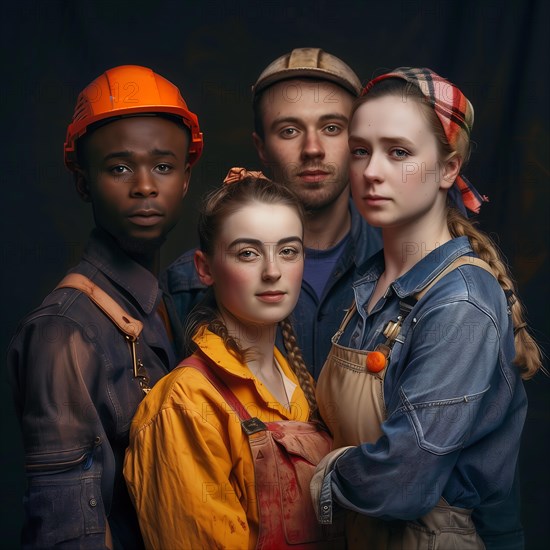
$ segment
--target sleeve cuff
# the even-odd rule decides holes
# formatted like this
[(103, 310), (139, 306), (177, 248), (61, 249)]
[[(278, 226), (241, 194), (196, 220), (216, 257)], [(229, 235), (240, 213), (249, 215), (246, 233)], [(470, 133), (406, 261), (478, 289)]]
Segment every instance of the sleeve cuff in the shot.
[(310, 487), (313, 504), (319, 524), (332, 524), (333, 508), (331, 481), (332, 472), (337, 462), (345, 452), (355, 447), (348, 446), (337, 449), (325, 456), (320, 462), (312, 479)]

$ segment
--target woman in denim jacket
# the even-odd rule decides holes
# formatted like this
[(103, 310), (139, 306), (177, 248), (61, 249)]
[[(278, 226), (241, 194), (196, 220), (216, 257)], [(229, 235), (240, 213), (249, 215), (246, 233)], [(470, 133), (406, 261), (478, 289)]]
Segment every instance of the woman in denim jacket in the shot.
[(339, 507), (346, 509), (348, 548), (447, 548), (522, 547), (522, 535), (517, 502), (516, 466), (527, 401), (521, 378), (531, 378), (541, 366), (541, 351), (528, 333), (514, 285), (494, 244), (465, 217), (465, 207), (477, 213), (483, 200), (460, 172), (468, 158), (473, 117), (473, 106), (457, 88), (428, 69), (401, 68), (370, 81), (353, 110), (349, 141), (351, 156), (350, 177), (355, 205), (369, 224), (382, 228), (384, 249), (365, 264), (362, 278), (354, 284), (355, 302), (333, 339), (333, 347), (318, 382), (317, 395), (321, 414), (334, 435), (336, 450), (322, 461), (312, 483), (312, 495), (320, 522), (329, 524)]

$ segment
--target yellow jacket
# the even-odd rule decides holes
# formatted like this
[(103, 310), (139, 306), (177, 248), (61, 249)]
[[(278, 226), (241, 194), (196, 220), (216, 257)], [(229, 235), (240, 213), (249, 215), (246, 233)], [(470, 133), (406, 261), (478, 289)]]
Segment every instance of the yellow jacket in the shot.
[[(256, 505), (254, 470), (249, 444), (237, 417), (206, 378), (196, 368), (186, 367), (184, 360), (180, 366), (159, 381), (138, 408), (131, 427), (130, 442), (125, 459), (124, 474), (139, 517), (140, 527), (147, 547), (161, 550), (192, 549), (253, 549), (257, 541), (259, 512)], [(307, 421), (309, 413), (307, 400), (287, 362), (276, 348), (275, 355), (284, 372), (297, 386), (292, 396), (290, 411), (280, 404), (260, 381), (254, 378), (247, 366), (228, 353), (220, 338), (204, 329), (194, 339), (202, 351), (218, 365), (217, 375), (228, 385), (251, 415), (265, 422), (283, 420)]]

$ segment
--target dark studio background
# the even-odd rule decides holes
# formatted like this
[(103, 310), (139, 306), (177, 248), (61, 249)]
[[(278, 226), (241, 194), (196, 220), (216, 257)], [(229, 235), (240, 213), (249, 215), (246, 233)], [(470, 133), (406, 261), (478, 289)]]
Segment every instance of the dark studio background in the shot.
[[(78, 92), (107, 68), (121, 64), (147, 65), (179, 86), (191, 109), (198, 114), (205, 137), (205, 151), (194, 171), (183, 220), (174, 231), (162, 254), (164, 267), (195, 242), (196, 205), (201, 194), (221, 181), (230, 165), (260, 168), (251, 140), (250, 86), (267, 63), (295, 47), (320, 47), (344, 59), (365, 82), (375, 74), (399, 66), (427, 66), (458, 84), (474, 105), (476, 114), (473, 137), (477, 145), (465, 173), (490, 200), (479, 217), (482, 228), (495, 235), (513, 270), (535, 334), (548, 351), (550, 336), (548, 316), (549, 240), (549, 40), (550, 3), (545, 1), (399, 0), (287, 3), (275, 0), (263, 2), (229, 1), (84, 1), (39, 0), (13, 2), (2, 10), (3, 76), (0, 88), (3, 126), (1, 175), (4, 196), (0, 248), (2, 264), (2, 370), (5, 352), (18, 320), (44, 298), (78, 257), (93, 222), (89, 205), (79, 201), (63, 163), (62, 146)], [(523, 517), (529, 549), (546, 548), (550, 539), (548, 449), (550, 441), (548, 397), (550, 380), (540, 375), (526, 384), (530, 402), (521, 455)], [(0, 547), (18, 548), (23, 488), (22, 447), (4, 370), (0, 396), (2, 422)]]

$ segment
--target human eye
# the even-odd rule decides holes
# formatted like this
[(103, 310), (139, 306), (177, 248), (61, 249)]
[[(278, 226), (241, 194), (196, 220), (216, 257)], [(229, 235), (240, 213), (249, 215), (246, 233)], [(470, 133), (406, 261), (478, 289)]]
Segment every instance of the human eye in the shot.
[(237, 251), (237, 257), (239, 260), (246, 261), (248, 262), (253, 261), (259, 257), (259, 253), (255, 250), (253, 249), (248, 248)]
[(280, 130), (279, 133), (280, 136), (285, 139), (289, 139), (294, 137), (298, 134), (298, 130), (296, 128), (292, 127), (285, 127)]
[(324, 132), (329, 135), (339, 135), (341, 134), (343, 130), (341, 126), (336, 124), (330, 124), (324, 127)]
[(171, 171), (172, 170), (172, 166), (169, 164), (165, 163), (161, 163), (156, 166), (156, 170), (157, 170), (162, 173), (167, 173)]
[(296, 246), (286, 246), (282, 248), (279, 252), (283, 259), (292, 261), (300, 257), (302, 253), (302, 248), (296, 244)]
[(350, 147), (350, 152), (352, 156), (353, 157), (360, 158), (369, 155), (369, 150), (364, 147), (354, 146), (356, 147)]
[(410, 153), (404, 149), (400, 148), (395, 148), (391, 150), (390, 154), (396, 159), (400, 160), (408, 158), (410, 155)]
[(130, 170), (127, 166), (123, 165), (117, 165), (119, 164), (109, 167), (109, 172), (114, 175), (117, 176), (123, 175), (126, 173), (130, 172)]

